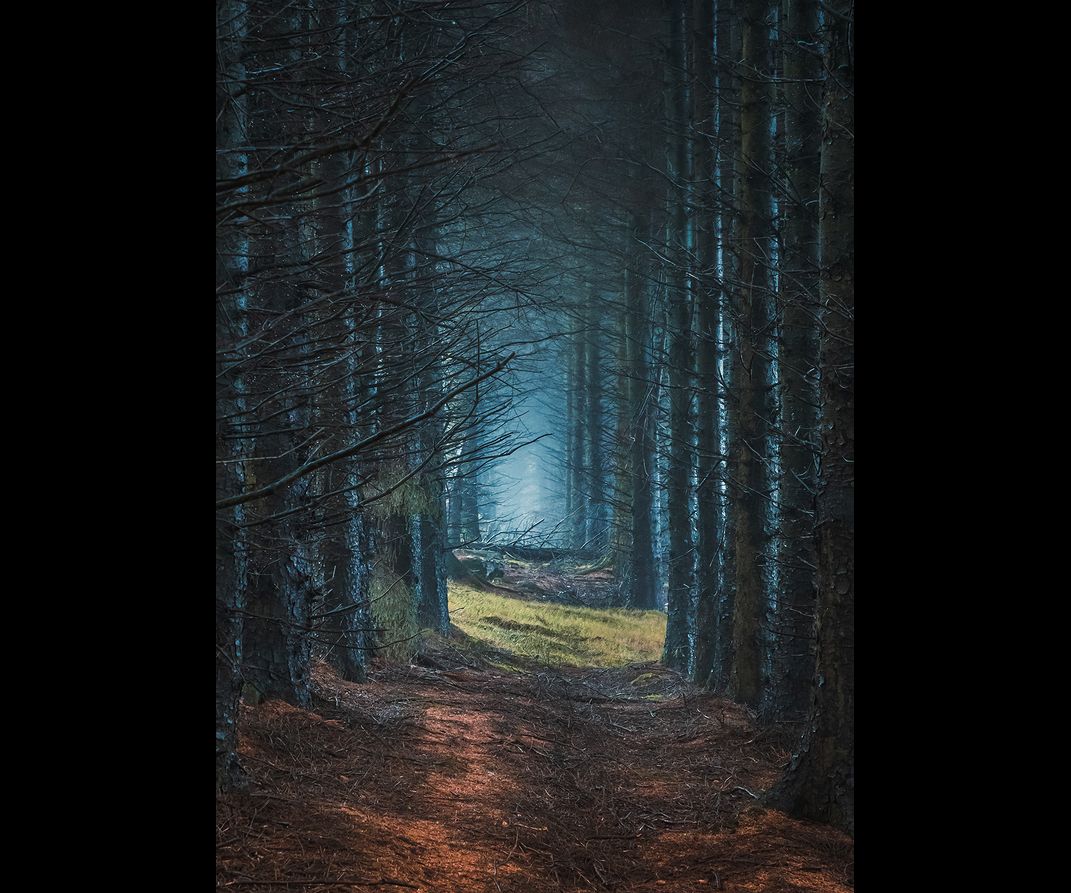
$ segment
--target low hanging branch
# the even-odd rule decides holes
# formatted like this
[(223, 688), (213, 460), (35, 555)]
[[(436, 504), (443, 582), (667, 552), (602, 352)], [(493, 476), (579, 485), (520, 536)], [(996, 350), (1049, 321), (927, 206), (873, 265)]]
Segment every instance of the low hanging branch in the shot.
[(352, 445), (309, 462), (297, 468), (270, 484), (246, 493), (217, 500), (216, 509), (222, 509), (264, 498), (273, 494), (283, 487), (321, 467), (352, 456), (374, 444), (432, 417), (450, 400), (503, 370), (517, 356), (515, 351), (485, 373), (471, 379), (444, 395), (426, 410), (378, 432)]

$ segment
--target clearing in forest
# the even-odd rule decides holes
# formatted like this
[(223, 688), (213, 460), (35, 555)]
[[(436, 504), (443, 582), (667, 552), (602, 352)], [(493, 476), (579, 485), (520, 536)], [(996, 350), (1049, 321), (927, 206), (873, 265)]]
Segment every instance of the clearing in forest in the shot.
[(469, 637), (468, 647), (483, 657), (489, 665), (509, 669), (532, 669), (534, 665), (584, 667), (608, 667), (656, 660), (660, 655), (665, 634), (665, 615), (656, 611), (642, 612), (620, 609), (595, 609), (568, 604), (542, 603), (459, 585), (450, 589), (452, 621), (456, 627), (454, 641), (462, 635)]
[(414, 890), (429, 893), (540, 893), (544, 891), (844, 891), (853, 888), (853, 843), (828, 826), (796, 821), (757, 805), (757, 797), (780, 776), (795, 735), (757, 726), (745, 708), (701, 691), (656, 663), (664, 633), (664, 615), (586, 606), (605, 603), (604, 574), (517, 562), (494, 584), (451, 585), (451, 636), (429, 636), (414, 664), (374, 666), (367, 685), (345, 683), (324, 663), (315, 667), (315, 708), (309, 712), (277, 701), (243, 708), (241, 758), (250, 777), (247, 791), (217, 798), (217, 888), (256, 891)]

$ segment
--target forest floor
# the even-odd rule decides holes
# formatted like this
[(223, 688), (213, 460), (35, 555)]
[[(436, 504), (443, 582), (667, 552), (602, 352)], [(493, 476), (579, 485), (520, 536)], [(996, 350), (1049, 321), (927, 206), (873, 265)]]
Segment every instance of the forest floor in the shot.
[[(852, 839), (826, 826), (792, 820), (756, 800), (783, 772), (793, 740), (787, 730), (758, 726), (745, 708), (701, 691), (657, 663), (649, 649), (659, 637), (634, 626), (643, 613), (600, 610), (599, 575), (570, 574), (559, 566), (516, 564), (509, 568), (502, 586), (482, 595), (472, 588), (458, 593), (461, 610), (448, 638), (430, 636), (413, 664), (374, 667), (368, 685), (346, 683), (326, 663), (315, 666), (312, 711), (273, 701), (242, 709), (241, 759), (250, 779), (246, 790), (217, 798), (217, 889), (260, 891), (414, 890), (429, 893), (537, 893), (548, 891), (845, 891), (853, 888), (854, 854)], [(623, 652), (584, 640), (615, 640), (623, 627), (633, 641)], [(613, 665), (632, 650), (649, 659)]]

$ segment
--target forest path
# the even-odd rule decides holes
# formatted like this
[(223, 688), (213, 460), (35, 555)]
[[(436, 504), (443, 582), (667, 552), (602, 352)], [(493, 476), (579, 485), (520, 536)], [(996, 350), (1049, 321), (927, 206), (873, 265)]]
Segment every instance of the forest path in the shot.
[(316, 667), (313, 711), (274, 702), (243, 708), (241, 755), (250, 777), (249, 790), (217, 799), (218, 888), (257, 891), (415, 890), (430, 893), (538, 893), (545, 891), (842, 891), (852, 889), (851, 839), (825, 826), (799, 822), (758, 806), (756, 799), (782, 772), (790, 742), (756, 726), (744, 708), (699, 690), (654, 662), (598, 669), (560, 666), (504, 671), (465, 650), (465, 635), (433, 643), (420, 666), (378, 668), (365, 686), (344, 682), (324, 663)]

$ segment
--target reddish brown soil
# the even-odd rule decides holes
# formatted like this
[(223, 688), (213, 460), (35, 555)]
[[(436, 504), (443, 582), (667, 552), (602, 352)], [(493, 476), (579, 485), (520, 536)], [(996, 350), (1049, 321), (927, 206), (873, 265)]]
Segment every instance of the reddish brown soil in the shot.
[(744, 708), (698, 692), (675, 674), (653, 665), (608, 670), (511, 673), (461, 666), (441, 652), (430, 661), (446, 669), (380, 668), (366, 686), (344, 683), (324, 665), (317, 666), (315, 713), (274, 701), (243, 710), (242, 760), (249, 776), (248, 790), (217, 799), (217, 887), (247, 891), (417, 890), (432, 893), (540, 893), (544, 891), (843, 891), (853, 888), (853, 841), (827, 826), (798, 822), (756, 805), (755, 797), (775, 781), (787, 760), (790, 739), (756, 727)]

